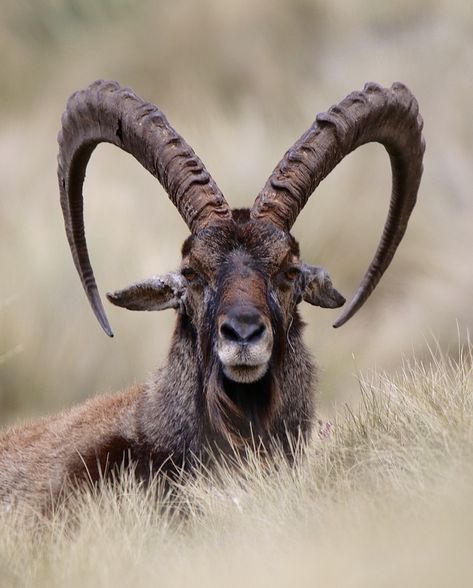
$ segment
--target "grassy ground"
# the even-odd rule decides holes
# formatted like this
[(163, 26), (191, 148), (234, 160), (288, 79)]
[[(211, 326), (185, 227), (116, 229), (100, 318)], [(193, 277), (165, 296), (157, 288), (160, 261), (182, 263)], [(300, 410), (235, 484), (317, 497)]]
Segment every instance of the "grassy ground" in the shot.
[(224, 465), (215, 472), (202, 471), (196, 479), (183, 479), (174, 498), (161, 494), (158, 500), (125, 478), (116, 488), (78, 495), (66, 509), (59, 509), (51, 521), (41, 521), (36, 528), (26, 525), (14, 515), (0, 520), (0, 563), (3, 586), (171, 586), (407, 586), (466, 586), (472, 584), (471, 543), (473, 536), (473, 511), (471, 507), (473, 436), (473, 347), (460, 349), (456, 362), (436, 352), (428, 365), (412, 361), (405, 363), (402, 372), (392, 378), (379, 373), (360, 383), (363, 401), (358, 411), (343, 410), (335, 418), (330, 439), (316, 437), (309, 446), (297, 449), (298, 463), (292, 470), (281, 461), (263, 466), (255, 458), (237, 471)]

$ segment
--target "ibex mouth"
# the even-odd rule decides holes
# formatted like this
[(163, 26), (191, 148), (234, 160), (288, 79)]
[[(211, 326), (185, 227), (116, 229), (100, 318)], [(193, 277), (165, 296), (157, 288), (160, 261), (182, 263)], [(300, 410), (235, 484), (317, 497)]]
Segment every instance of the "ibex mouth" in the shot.
[(263, 377), (267, 371), (272, 349), (272, 337), (271, 341), (267, 341), (259, 345), (249, 346), (220, 342), (218, 349), (218, 355), (221, 362), (223, 371), (226, 377), (238, 383), (248, 383), (255, 382)]
[(223, 365), (223, 371), (226, 377), (231, 380), (238, 383), (251, 383), (259, 380), (266, 374), (268, 367), (268, 362), (260, 365), (250, 365), (246, 364), (232, 365)]

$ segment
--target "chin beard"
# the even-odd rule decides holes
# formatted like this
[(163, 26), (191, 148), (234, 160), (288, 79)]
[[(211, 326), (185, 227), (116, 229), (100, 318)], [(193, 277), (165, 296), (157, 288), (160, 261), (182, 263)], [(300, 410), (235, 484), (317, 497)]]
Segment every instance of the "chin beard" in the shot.
[[(245, 442), (257, 438), (265, 438), (274, 416), (278, 402), (278, 389), (274, 377), (268, 364), (262, 366), (232, 366), (228, 374), (226, 368), (219, 362), (215, 362), (207, 386), (207, 404), (212, 425), (228, 440), (237, 445), (241, 445)], [(236, 378), (234, 370), (239, 370), (243, 367), (247, 373), (237, 372)]]

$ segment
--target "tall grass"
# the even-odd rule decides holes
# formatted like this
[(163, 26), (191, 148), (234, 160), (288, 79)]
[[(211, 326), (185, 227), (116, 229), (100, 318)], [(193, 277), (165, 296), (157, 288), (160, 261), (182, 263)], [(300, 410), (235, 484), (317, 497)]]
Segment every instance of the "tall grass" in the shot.
[(432, 362), (406, 361), (401, 372), (391, 378), (380, 372), (361, 380), (362, 402), (358, 410), (341, 409), (332, 424), (330, 438), (316, 436), (308, 446), (296, 448), (296, 466), (290, 467), (282, 460), (263, 464), (252, 456), (237, 468), (224, 464), (177, 483), (172, 496), (155, 486), (145, 491), (125, 476), (117, 486), (82, 492), (49, 520), (25, 527), (18, 514), (4, 515), (0, 523), (0, 563), (3, 586), (189, 586), (289, 586), (467, 586), (472, 582), (471, 543), (473, 532), (473, 511), (471, 504), (473, 437), (473, 347), (461, 348), (455, 360), (434, 351)]

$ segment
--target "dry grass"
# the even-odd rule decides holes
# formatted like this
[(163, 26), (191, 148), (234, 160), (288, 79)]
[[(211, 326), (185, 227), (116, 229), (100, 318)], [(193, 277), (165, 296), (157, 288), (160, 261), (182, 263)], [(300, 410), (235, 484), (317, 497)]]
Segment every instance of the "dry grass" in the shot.
[(432, 363), (406, 362), (402, 372), (393, 378), (377, 374), (361, 383), (363, 403), (357, 411), (343, 410), (337, 415), (330, 440), (314, 439), (310, 446), (296, 449), (297, 465), (291, 469), (281, 460), (263, 467), (255, 458), (239, 469), (222, 465), (215, 472), (203, 471), (195, 478), (182, 480), (172, 498), (154, 487), (147, 492), (125, 477), (117, 487), (79, 494), (69, 505), (35, 528), (24, 525), (17, 515), (4, 516), (0, 524), (0, 562), (3, 586), (155, 586), (292, 586), (469, 586), (473, 578), (470, 548), (473, 537), (473, 512), (471, 504), (473, 437), (473, 347), (460, 348), (457, 361), (434, 352)]

